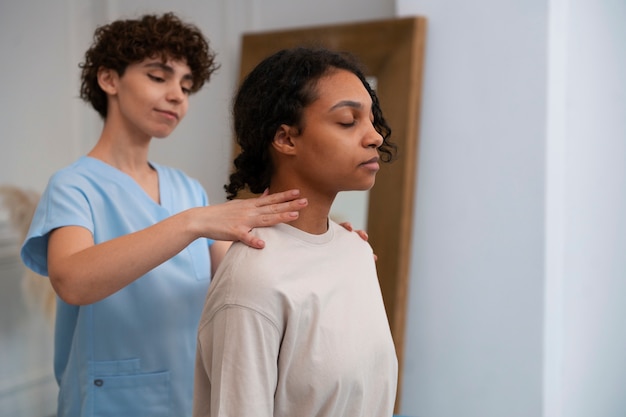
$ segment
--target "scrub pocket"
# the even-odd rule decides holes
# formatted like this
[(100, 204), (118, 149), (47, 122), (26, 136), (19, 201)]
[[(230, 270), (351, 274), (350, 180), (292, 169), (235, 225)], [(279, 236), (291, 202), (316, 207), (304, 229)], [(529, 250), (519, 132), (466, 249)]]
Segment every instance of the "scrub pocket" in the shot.
[(152, 373), (130, 373), (137, 370), (139, 361), (134, 359), (126, 361), (92, 362), (90, 382), (93, 402), (93, 417), (129, 416), (138, 417), (170, 417), (170, 375), (169, 371)]

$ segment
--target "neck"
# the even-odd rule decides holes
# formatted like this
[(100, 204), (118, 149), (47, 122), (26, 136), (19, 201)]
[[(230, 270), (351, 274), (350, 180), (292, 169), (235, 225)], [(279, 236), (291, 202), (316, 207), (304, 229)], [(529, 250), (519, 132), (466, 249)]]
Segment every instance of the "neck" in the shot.
[(300, 189), (302, 197), (307, 198), (309, 204), (299, 212), (299, 216), (296, 220), (289, 222), (290, 225), (310, 234), (324, 234), (328, 229), (328, 220), (331, 206), (334, 200), (334, 196), (330, 197), (321, 195), (312, 190), (306, 189), (297, 185), (284, 185), (282, 186), (273, 184), (270, 188), (270, 193), (275, 193), (285, 191), (296, 188)]
[(116, 129), (111, 129), (106, 122), (101, 135), (96, 144), (88, 154), (88, 156), (98, 159), (126, 173), (141, 173), (151, 169), (148, 162), (148, 155), (150, 139), (140, 139), (134, 138)]

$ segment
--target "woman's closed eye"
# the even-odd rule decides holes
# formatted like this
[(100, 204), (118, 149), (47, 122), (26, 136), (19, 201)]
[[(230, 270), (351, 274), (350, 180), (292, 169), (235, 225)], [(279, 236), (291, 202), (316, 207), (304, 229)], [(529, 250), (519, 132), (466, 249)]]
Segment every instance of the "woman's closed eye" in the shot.
[(156, 82), (164, 82), (165, 80), (164, 78), (151, 74), (147, 74), (150, 79)]
[(351, 127), (355, 125), (357, 120), (353, 119), (349, 121), (340, 121), (339, 124), (340, 125), (344, 127)]

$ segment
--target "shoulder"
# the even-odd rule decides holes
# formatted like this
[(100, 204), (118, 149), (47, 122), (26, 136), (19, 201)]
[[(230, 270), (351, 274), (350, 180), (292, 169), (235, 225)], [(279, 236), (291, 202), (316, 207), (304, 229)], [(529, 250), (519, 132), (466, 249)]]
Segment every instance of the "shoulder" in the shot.
[(124, 178), (125, 174), (102, 161), (88, 156), (82, 156), (71, 164), (57, 171), (51, 176), (47, 188), (78, 189), (85, 193), (93, 192), (97, 194), (103, 193), (108, 187), (124, 185), (124, 183), (119, 179)]
[(271, 287), (272, 281), (279, 269), (276, 262), (281, 258), (280, 250), (276, 245), (279, 241), (272, 238), (272, 231), (273, 227), (264, 227), (258, 235), (267, 243), (263, 249), (258, 249), (252, 248), (241, 242), (234, 242), (229, 249), (221, 264), (216, 274), (215, 279), (219, 279), (220, 275), (224, 275), (225, 279), (231, 280), (239, 287), (246, 291), (251, 288), (255, 288), (255, 291), (260, 290), (264, 287)]
[(89, 168), (91, 162), (84, 157), (71, 164), (53, 173), (49, 179), (46, 188), (42, 194), (41, 199), (41, 203), (46, 203), (50, 201), (69, 201), (73, 200), (78, 201), (84, 201), (89, 199), (89, 195), (96, 193), (103, 188), (108, 180), (106, 175), (102, 175), (98, 170), (93, 170)]
[(355, 231), (349, 231), (342, 226), (335, 222), (331, 220), (328, 226), (333, 228), (336, 239), (337, 244), (342, 245), (346, 245), (350, 247), (368, 252), (372, 252), (372, 249), (369, 243), (361, 238)]
[[(234, 242), (229, 249), (212, 279), (209, 291), (209, 298), (213, 299), (216, 305), (220, 303), (225, 304), (232, 303), (244, 305), (257, 306), (260, 300), (262, 305), (272, 304), (264, 302), (274, 297), (279, 287), (281, 265), (284, 261), (280, 252), (271, 239), (267, 240), (267, 233), (262, 233), (267, 245), (262, 249), (252, 248), (240, 242)], [(269, 232), (272, 227), (263, 228), (263, 232)]]
[(89, 168), (92, 163), (87, 157), (82, 157), (69, 165), (60, 169), (51, 175), (48, 183), (52, 185), (63, 184), (69, 184), (81, 182), (88, 178), (93, 178), (97, 176), (97, 172)]

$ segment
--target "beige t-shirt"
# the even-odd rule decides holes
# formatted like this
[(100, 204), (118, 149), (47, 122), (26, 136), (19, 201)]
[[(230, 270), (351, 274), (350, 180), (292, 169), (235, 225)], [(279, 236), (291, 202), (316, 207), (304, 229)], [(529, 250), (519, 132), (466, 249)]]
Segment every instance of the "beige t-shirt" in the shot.
[(337, 417), (387, 417), (392, 416), (397, 384), (397, 359), (379, 286), (371, 246), (355, 234), (330, 221), (329, 231), (322, 235), (311, 235), (285, 224), (254, 230), (267, 244), (261, 251), (236, 242), (228, 253), (211, 284), (199, 326), (195, 378), (193, 416), (274, 417)]

